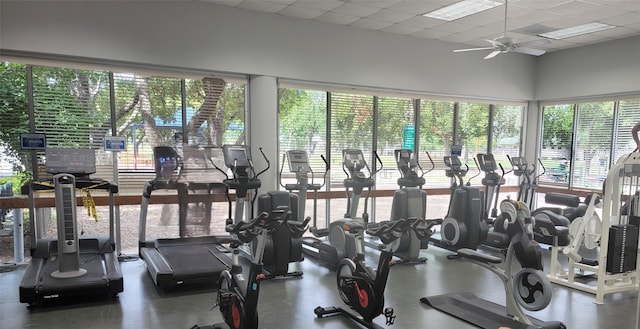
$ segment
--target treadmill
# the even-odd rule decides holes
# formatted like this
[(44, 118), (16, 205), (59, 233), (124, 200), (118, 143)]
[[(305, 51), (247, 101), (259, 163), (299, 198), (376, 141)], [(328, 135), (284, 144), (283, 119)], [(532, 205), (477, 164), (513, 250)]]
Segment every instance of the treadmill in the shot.
[[(222, 245), (229, 242), (229, 235), (214, 236), (209, 233), (209, 225), (212, 219), (211, 206), (216, 194), (222, 196), (226, 194), (228, 188), (222, 181), (214, 168), (211, 155), (205, 153), (214, 149), (201, 150), (185, 146), (181, 149), (172, 147), (163, 146), (153, 148), (156, 167), (156, 178), (145, 184), (141, 204), (139, 230), (139, 254), (146, 264), (148, 271), (156, 286), (166, 291), (184, 284), (215, 283), (222, 272), (230, 266), (231, 260), (228, 248)], [(178, 195), (179, 217), (179, 237), (148, 240), (146, 236), (147, 228), (147, 214), (152, 192), (157, 190), (176, 190)], [(189, 223), (196, 217), (189, 214), (189, 206), (204, 207), (204, 218), (200, 219), (197, 224)], [(192, 226), (203, 228), (194, 233)], [(231, 204), (229, 204), (229, 217), (231, 213)]]
[[(22, 194), (29, 194), (30, 213), (35, 215), (34, 192), (55, 190), (55, 205), (57, 217), (57, 239), (42, 238), (44, 229), (38, 225), (41, 221), (35, 218), (30, 219), (31, 236), (33, 243), (31, 249), (31, 259), (25, 271), (19, 287), (20, 302), (27, 303), (31, 306), (47, 301), (62, 299), (69, 296), (88, 295), (102, 295), (112, 297), (123, 291), (123, 279), (115, 249), (114, 231), (114, 193), (118, 193), (118, 186), (105, 180), (89, 177), (95, 170), (95, 151), (91, 149), (50, 148), (46, 150), (46, 171), (54, 176), (51, 180), (31, 181), (22, 187)], [(103, 190), (109, 192), (109, 235), (97, 237), (80, 237), (77, 230), (76, 203), (76, 189)]]

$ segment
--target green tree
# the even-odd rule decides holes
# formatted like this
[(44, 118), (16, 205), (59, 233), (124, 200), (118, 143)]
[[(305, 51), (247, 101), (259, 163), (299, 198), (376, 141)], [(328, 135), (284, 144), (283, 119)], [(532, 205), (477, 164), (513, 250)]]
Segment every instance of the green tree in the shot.
[(420, 144), (422, 149), (429, 150), (444, 150), (444, 154), (450, 154), (453, 141), (453, 102), (426, 100), (422, 100), (420, 114), (420, 136), (421, 140)]
[(561, 104), (563, 105), (547, 106), (543, 108), (543, 130), (542, 137), (543, 147), (568, 147), (572, 144), (573, 130), (574, 106), (573, 104)]
[(316, 143), (320, 140), (326, 140), (326, 92), (309, 90), (289, 89), (279, 89), (279, 123), (281, 139), (285, 141), (290, 149), (300, 149), (313, 150), (317, 147)]
[(4, 149), (5, 160), (10, 161), (16, 171), (23, 171), (23, 165), (27, 165), (29, 158), (27, 152), (21, 152), (19, 138), (19, 134), (29, 132), (29, 128), (27, 92), (26, 66), (22, 64), (3, 62), (0, 65), (0, 147)]

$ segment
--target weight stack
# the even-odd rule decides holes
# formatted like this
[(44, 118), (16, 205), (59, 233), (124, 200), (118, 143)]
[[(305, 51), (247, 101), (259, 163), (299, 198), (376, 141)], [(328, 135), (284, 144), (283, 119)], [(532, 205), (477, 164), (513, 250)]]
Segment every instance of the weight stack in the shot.
[(608, 253), (607, 255), (608, 259), (606, 266), (606, 271), (612, 274), (629, 272), (636, 269), (638, 238), (638, 227), (634, 225), (614, 225), (609, 230)]

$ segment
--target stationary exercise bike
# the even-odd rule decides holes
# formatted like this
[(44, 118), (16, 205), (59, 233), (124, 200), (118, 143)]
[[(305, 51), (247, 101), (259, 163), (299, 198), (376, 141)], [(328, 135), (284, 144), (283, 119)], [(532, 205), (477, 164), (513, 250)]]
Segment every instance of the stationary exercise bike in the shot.
[[(403, 233), (413, 229), (417, 236), (427, 240), (430, 233), (430, 227), (434, 223), (428, 223), (423, 219), (402, 219), (384, 222), (375, 228), (366, 229), (366, 233), (380, 239), (385, 244), (380, 256), (376, 270), (365, 263), (365, 257), (361, 242), (356, 244), (356, 255), (353, 260), (346, 258), (340, 261), (337, 272), (337, 282), (339, 295), (345, 304), (355, 311), (357, 315), (343, 308), (337, 307), (317, 307), (314, 311), (318, 318), (339, 314), (347, 317), (368, 328), (382, 328), (372, 321), (381, 314), (385, 315), (387, 325), (393, 324), (395, 317), (393, 309), (384, 307), (384, 293), (390, 268), (393, 264), (393, 250)], [(351, 228), (352, 232), (365, 229), (361, 226)], [(356, 234), (357, 239), (362, 239), (362, 235)]]
[[(258, 312), (257, 308), (260, 284), (265, 278), (262, 261), (266, 243), (269, 234), (276, 229), (283, 226), (290, 231), (291, 235), (298, 238), (302, 236), (306, 230), (304, 223), (290, 219), (292, 213), (287, 209), (275, 209), (272, 214), (265, 212), (261, 213), (258, 217), (249, 222), (240, 221), (234, 224), (227, 225), (226, 230), (238, 239), (231, 242), (233, 248), (231, 268), (221, 273), (218, 283), (218, 292), (215, 306), (219, 307), (221, 313), (224, 319), (224, 323), (201, 327), (196, 325), (190, 329), (221, 329), (225, 328), (238, 329), (258, 329)], [(244, 243), (248, 243), (255, 240), (256, 247), (248, 276), (243, 276), (242, 267), (239, 262), (239, 246)]]
[[(526, 315), (523, 310), (536, 311), (544, 309), (550, 303), (552, 296), (552, 286), (543, 271), (540, 247), (532, 238), (532, 228), (533, 222), (530, 211), (526, 205), (522, 202), (506, 199), (501, 202), (500, 210), (505, 219), (505, 224), (515, 228), (507, 230), (511, 235), (510, 242), (504, 262), (502, 258), (478, 252), (468, 248), (460, 248), (457, 253), (463, 258), (488, 269), (498, 275), (503, 282), (506, 294), (506, 307), (481, 299), (470, 293), (456, 293), (420, 298), (421, 302), (479, 327), (484, 328), (497, 328), (501, 327), (516, 328), (566, 328), (562, 322), (557, 321), (545, 322)], [(514, 274), (512, 265), (516, 259), (522, 268)]]

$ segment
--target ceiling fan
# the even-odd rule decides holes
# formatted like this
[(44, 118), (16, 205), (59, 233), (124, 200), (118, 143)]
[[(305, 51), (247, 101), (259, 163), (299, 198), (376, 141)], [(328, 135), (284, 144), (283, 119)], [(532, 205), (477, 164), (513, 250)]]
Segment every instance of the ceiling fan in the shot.
[(545, 50), (534, 48), (533, 47), (539, 46), (550, 43), (552, 41), (545, 39), (541, 39), (518, 43), (514, 42), (512, 38), (507, 37), (507, 0), (505, 0), (505, 5), (504, 30), (502, 36), (491, 40), (485, 39), (487, 42), (492, 43), (490, 47), (471, 48), (454, 50), (454, 52), (462, 52), (482, 50), (494, 50), (483, 58), (485, 59), (489, 59), (494, 57), (501, 53), (515, 52), (537, 56), (544, 54)]

